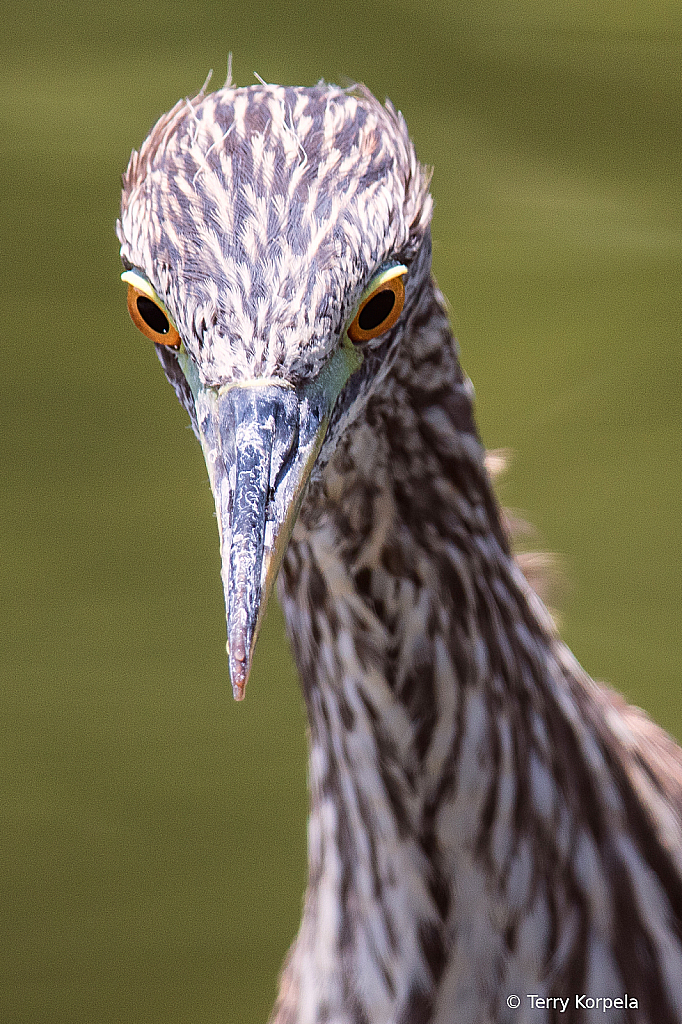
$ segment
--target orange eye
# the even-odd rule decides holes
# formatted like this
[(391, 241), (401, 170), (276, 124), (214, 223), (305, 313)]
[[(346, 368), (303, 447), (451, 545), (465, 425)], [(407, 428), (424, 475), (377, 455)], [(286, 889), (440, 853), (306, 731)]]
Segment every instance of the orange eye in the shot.
[(128, 284), (127, 305), (131, 318), (138, 329), (153, 342), (175, 348), (180, 348), (181, 341), (178, 331), (165, 307), (146, 278), (135, 271), (127, 271), (120, 276)]
[(366, 342), (386, 332), (395, 324), (403, 309), (405, 296), (403, 278), (407, 273), (407, 268), (402, 265), (395, 265), (379, 273), (370, 284), (361, 298), (359, 307), (355, 316), (347, 331), (349, 338), (356, 343)]

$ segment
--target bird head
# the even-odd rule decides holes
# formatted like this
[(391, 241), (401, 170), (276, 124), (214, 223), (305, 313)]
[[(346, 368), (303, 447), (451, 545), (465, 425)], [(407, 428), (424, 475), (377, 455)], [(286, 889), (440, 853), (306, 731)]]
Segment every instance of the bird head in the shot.
[(248, 88), (228, 88), (181, 101), (157, 123), (138, 152), (133, 152), (124, 177), (121, 216), (117, 226), (131, 318), (155, 345), (164, 370), (188, 412), (204, 453), (219, 524), (230, 672), (235, 698), (242, 698), (263, 613), (310, 479), (318, 474), (391, 365), (430, 265), (428, 176), (418, 162), (402, 116), (361, 88), (345, 90), (322, 83), (312, 88), (287, 88), (262, 84)]

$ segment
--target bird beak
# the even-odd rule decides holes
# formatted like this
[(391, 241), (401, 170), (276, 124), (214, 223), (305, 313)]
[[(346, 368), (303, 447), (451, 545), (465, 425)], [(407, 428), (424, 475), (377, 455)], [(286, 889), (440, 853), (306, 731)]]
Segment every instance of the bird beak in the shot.
[(334, 403), (350, 374), (360, 365), (362, 358), (349, 341), (340, 347), (317, 378), (299, 389), (279, 378), (256, 379), (215, 388), (202, 384), (195, 365), (183, 347), (177, 356), (193, 393), (199, 431), (217, 512), (227, 621), (227, 647), (234, 698), (243, 699), (259, 628), (315, 462), (323, 443)]

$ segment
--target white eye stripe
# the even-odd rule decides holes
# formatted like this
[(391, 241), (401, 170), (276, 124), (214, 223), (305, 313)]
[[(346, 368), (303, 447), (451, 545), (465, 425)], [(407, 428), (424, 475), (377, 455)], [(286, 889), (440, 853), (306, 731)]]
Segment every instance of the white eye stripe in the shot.
[(356, 307), (356, 312), (369, 296), (383, 284), (400, 276), (405, 276), (408, 272), (408, 268), (401, 264), (394, 264), (379, 272), (369, 283), (362, 293)]

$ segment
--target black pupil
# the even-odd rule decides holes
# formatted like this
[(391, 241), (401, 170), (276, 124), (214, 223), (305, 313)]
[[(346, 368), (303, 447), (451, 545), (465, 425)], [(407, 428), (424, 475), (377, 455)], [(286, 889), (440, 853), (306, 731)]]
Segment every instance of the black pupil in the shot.
[(382, 322), (388, 318), (395, 304), (395, 294), (390, 288), (386, 288), (375, 295), (365, 304), (358, 317), (358, 325), (362, 331), (371, 331), (377, 328)]
[(167, 334), (169, 330), (169, 321), (163, 312), (152, 300), (145, 296), (141, 295), (137, 297), (137, 307), (139, 314), (152, 331), (159, 334)]

